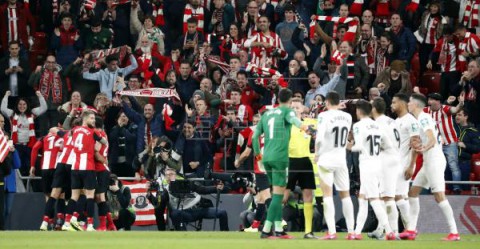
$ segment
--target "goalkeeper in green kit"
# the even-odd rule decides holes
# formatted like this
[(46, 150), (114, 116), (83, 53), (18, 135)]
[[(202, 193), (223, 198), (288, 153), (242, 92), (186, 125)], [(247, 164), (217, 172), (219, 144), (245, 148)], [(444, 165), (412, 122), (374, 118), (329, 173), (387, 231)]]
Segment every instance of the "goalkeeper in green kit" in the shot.
[[(308, 131), (308, 126), (302, 125), (301, 120), (297, 118), (294, 111), (289, 107), (293, 93), (288, 89), (281, 89), (278, 94), (278, 98), (280, 105), (276, 108), (266, 111), (262, 116), (260, 121), (257, 125), (252, 140), (255, 156), (257, 160), (262, 160), (265, 169), (269, 180), (273, 187), (273, 194), (271, 203), (268, 209), (267, 218), (260, 237), (273, 239), (277, 238), (286, 239), (292, 239), (293, 237), (284, 232), (281, 224), (282, 216), (282, 200), (285, 188), (287, 184), (287, 176), (289, 161), (288, 153), (291, 127), (292, 124), (304, 131)], [(264, 156), (260, 151), (259, 137), (264, 133)], [(275, 228), (275, 232), (272, 231), (272, 224)]]

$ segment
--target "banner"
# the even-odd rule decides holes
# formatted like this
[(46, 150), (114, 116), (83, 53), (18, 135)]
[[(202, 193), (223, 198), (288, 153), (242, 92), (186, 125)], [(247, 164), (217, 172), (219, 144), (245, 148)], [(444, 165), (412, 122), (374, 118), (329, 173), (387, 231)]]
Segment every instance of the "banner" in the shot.
[(148, 88), (144, 89), (130, 90), (118, 91), (117, 94), (121, 95), (139, 97), (145, 97), (164, 98), (168, 98), (173, 97), (177, 99), (177, 100), (181, 100), (178, 94), (175, 89), (161, 88)]
[(146, 185), (147, 181), (145, 179), (139, 182), (137, 181), (130, 182), (132, 181), (122, 181), (123, 185), (130, 188), (131, 194), (131, 200), (130, 202), (136, 214), (136, 218), (134, 226), (143, 226), (156, 225), (156, 221), (154, 208), (152, 204), (146, 199), (147, 190)]
[(99, 63), (100, 60), (110, 55), (114, 54), (118, 54), (119, 63), (120, 62), (122, 62), (125, 57), (127, 53), (127, 45), (119, 47), (108, 49), (94, 50), (89, 53), (90, 57), (87, 59), (84, 58), (83, 62), (83, 68), (82, 72), (90, 71), (88, 70), (93, 67), (97, 69), (101, 69), (101, 65)]

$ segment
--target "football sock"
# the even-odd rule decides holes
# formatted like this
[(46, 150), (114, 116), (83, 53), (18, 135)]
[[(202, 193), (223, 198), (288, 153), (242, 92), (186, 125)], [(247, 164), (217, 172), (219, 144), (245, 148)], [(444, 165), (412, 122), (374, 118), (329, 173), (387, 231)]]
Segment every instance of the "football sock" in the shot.
[(65, 199), (58, 199), (56, 205), (57, 214), (65, 214), (66, 205), (65, 204)]
[(417, 230), (416, 229), (418, 218), (420, 211), (420, 207), (419, 198), (417, 197), (409, 197), (410, 211), (410, 215), (408, 223), (409, 223), (408, 230), (413, 231)]
[(108, 211), (108, 207), (105, 201), (103, 202), (98, 203), (98, 215), (101, 216), (106, 216), (106, 215)]
[(87, 217), (90, 218), (94, 216), (94, 210), (95, 202), (93, 198), (88, 198), (86, 202), (87, 206), (86, 211), (87, 209)]
[(111, 214), (111, 212), (108, 212), (106, 216), (107, 220), (109, 226), (113, 226), (114, 224)]
[(272, 224), (280, 218), (280, 222), (281, 221), (282, 207), (282, 203), (283, 195), (277, 194), (273, 194), (271, 203), (268, 209), (267, 217), (267, 221), (271, 222), (270, 223), (270, 229), (269, 227), (267, 231), (265, 228), (265, 225), (263, 231), (266, 232), (270, 232), (271, 228), (271, 224)]
[(70, 216), (74, 213), (76, 207), (76, 203), (77, 204), (75, 200), (70, 200), (68, 201), (67, 210), (67, 214), (71, 215)]
[(385, 208), (382, 206), (383, 201), (378, 200), (374, 200), (369, 202), (372, 207), (380, 225), (385, 229), (385, 231), (387, 234), (392, 232), (392, 230), (389, 224), (388, 223), (388, 219)]
[(393, 232), (398, 233), (398, 218), (399, 214), (394, 200), (390, 200), (385, 202), (387, 214), (390, 226), (392, 228)]
[(323, 198), (324, 212), (325, 219), (328, 229), (328, 233), (330, 234), (334, 234), (336, 233), (335, 214), (335, 209), (333, 199), (330, 195), (330, 197), (325, 197)]
[(407, 230), (410, 217), (410, 206), (409, 202), (404, 199), (401, 199), (396, 201), (396, 204), (400, 212), (401, 217), (404, 224), (404, 226)]
[(54, 214), (54, 205), (56, 201), (57, 200), (52, 197), (49, 197), (45, 206), (44, 212), (44, 216), (46, 216), (50, 218), (53, 218)]
[(358, 201), (359, 206), (358, 211), (356, 222), (355, 230), (355, 234), (361, 234), (367, 218), (368, 214), (368, 201), (362, 198), (359, 198)]
[(259, 203), (261, 204), (257, 204), (256, 212), (255, 213), (254, 220), (259, 221), (261, 221), (262, 220), (265, 213), (265, 211), (266, 207), (264, 203)]
[(304, 203), (304, 210), (303, 208), (305, 223), (305, 234), (312, 232), (313, 213), (313, 203), (309, 202), (311, 203)]
[(449, 201), (445, 199), (445, 200), (439, 203), (438, 204), (438, 205), (441, 209), (447, 221), (448, 226), (450, 231), (450, 233), (456, 234), (458, 233), (456, 223), (454, 217), (453, 211), (450, 204), (449, 205)]
[(354, 231), (355, 220), (354, 219), (354, 211), (353, 204), (350, 197), (347, 197), (342, 199), (342, 208), (343, 214), (345, 219), (348, 232), (349, 233), (353, 233)]

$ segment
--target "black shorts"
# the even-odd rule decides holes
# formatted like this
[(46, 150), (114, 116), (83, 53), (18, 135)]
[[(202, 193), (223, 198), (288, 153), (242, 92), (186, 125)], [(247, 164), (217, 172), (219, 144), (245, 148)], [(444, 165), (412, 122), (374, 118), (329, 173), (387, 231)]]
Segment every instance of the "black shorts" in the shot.
[(306, 157), (302, 158), (289, 158), (290, 162), (288, 172), (288, 181), (287, 188), (293, 191), (298, 182), (301, 189), (316, 189), (315, 179), (314, 175), (313, 168), (310, 158)]
[(96, 173), (95, 171), (85, 170), (72, 170), (71, 173), (71, 186), (72, 190), (76, 189), (80, 189), (93, 190), (96, 188)]
[(270, 183), (266, 174), (255, 174), (255, 181), (256, 187), (258, 191), (262, 191), (270, 188)]
[(110, 172), (106, 170), (105, 171), (97, 172), (96, 173), (97, 186), (96, 187), (95, 194), (99, 194), (106, 193), (106, 190), (107, 192), (109, 186)]
[(71, 188), (71, 168), (72, 166), (68, 164), (58, 163), (57, 164), (51, 188), (62, 188), (62, 192), (66, 192), (70, 190)]
[(42, 170), (42, 182), (43, 192), (47, 195), (49, 195), (51, 193), (52, 189), (52, 184), (54, 179), (55, 171), (57, 170), (53, 169), (48, 169), (46, 170)]

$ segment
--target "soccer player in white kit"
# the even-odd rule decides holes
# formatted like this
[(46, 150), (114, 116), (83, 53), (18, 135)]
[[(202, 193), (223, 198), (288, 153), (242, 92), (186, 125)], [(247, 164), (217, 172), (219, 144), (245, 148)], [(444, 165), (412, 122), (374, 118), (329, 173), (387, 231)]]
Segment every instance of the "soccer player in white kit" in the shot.
[[(353, 125), (354, 146), (350, 140), (346, 148), (355, 152), (359, 152), (359, 158), (360, 180), (361, 183), (359, 197), (359, 203), (369, 201), (379, 222), (379, 226), (386, 231), (386, 236), (387, 240), (395, 240), (395, 236), (389, 224), (387, 214), (380, 197), (380, 186), (382, 171), (382, 166), (380, 156), (381, 147), (387, 150), (392, 146), (384, 131), (380, 130), (380, 126), (369, 117), (372, 110), (372, 105), (365, 100), (361, 100), (356, 103), (356, 114), (359, 121)], [(360, 215), (368, 212), (368, 203), (365, 205), (360, 205), (355, 230), (355, 240), (362, 240), (361, 232), (365, 223), (367, 215)]]
[[(380, 186), (380, 195), (385, 204), (389, 224), (395, 234), (398, 235), (398, 210), (395, 202), (395, 198), (397, 179), (402, 172), (403, 175), (403, 170), (400, 163), (400, 155), (399, 151), (400, 147), (400, 136), (395, 121), (391, 118), (385, 115), (386, 108), (386, 104), (383, 98), (377, 97), (371, 101), (372, 107), (371, 117), (375, 120), (375, 122), (384, 133), (383, 139), (386, 139), (391, 146), (388, 148), (382, 148), (380, 152), (381, 167)], [(369, 237), (379, 239), (383, 238), (383, 228), (379, 226), (376, 231), (369, 233)], [(363, 215), (366, 217), (368, 213), (368, 202), (359, 199), (359, 206), (362, 207), (365, 213), (356, 215)]]
[(427, 102), (425, 95), (415, 93), (411, 95), (408, 105), (408, 109), (418, 120), (420, 127), (421, 147), (412, 145), (418, 152), (423, 154), (423, 165), (413, 182), (409, 192), (410, 214), (407, 231), (400, 234), (400, 238), (404, 239), (413, 240), (416, 238), (416, 227), (420, 210), (419, 195), (423, 188), (430, 189), (444, 216), (447, 222), (450, 232), (443, 240), (454, 241), (460, 240), (452, 209), (445, 195), (445, 186), (444, 173), (446, 166), (446, 160), (442, 150), (441, 138), (435, 122), (429, 114), (422, 111)]
[(321, 181), (320, 186), (324, 195), (323, 199), (324, 205), (324, 215), (328, 228), (328, 233), (321, 239), (328, 240), (337, 239), (335, 223), (335, 209), (333, 199), (333, 185), (334, 183), (342, 202), (342, 209), (345, 219), (348, 231), (347, 239), (354, 239), (354, 210), (349, 191), (350, 187), (349, 175), (346, 160), (346, 151), (347, 139), (352, 123), (352, 118), (350, 114), (339, 110), (340, 96), (335, 92), (331, 92), (327, 94), (325, 102), (328, 110), (319, 114), (318, 119), (316, 140), (315, 143), (315, 161), (317, 164), (319, 177)]
[(409, 97), (406, 95), (398, 92), (392, 99), (391, 109), (397, 116), (395, 122), (398, 132), (400, 143), (400, 155), (401, 161), (400, 172), (398, 172), (396, 182), (395, 198), (396, 204), (400, 212), (405, 227), (408, 227), (408, 218), (410, 214), (410, 206), (407, 198), (409, 189), (410, 180), (414, 172), (417, 155), (416, 151), (410, 147), (414, 141), (419, 141), (419, 128), (417, 120), (413, 115), (409, 113), (407, 105), (409, 101)]

